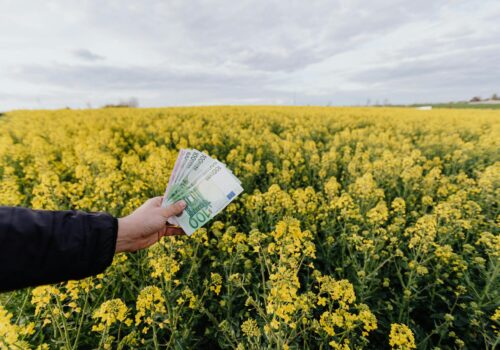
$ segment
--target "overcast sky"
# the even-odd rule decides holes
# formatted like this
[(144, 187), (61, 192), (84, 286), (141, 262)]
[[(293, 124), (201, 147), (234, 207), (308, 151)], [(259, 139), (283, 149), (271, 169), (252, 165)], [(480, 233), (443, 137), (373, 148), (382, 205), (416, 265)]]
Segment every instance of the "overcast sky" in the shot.
[(500, 92), (500, 1), (420, 0), (355, 1), (341, 0), (262, 1), (228, 0), (184, 0), (98, 1), (0, 0), (0, 111), (23, 108), (97, 107), (136, 96), (141, 106), (232, 104), (362, 105), (387, 100), (392, 103), (433, 102), (468, 99), (476, 95), (484, 97)]

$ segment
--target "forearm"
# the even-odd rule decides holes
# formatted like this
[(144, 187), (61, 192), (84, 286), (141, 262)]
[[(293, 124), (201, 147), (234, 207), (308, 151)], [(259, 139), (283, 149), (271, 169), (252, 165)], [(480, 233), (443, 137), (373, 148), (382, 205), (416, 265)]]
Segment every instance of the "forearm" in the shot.
[(0, 291), (15, 289), (31, 286), (53, 283), (71, 279), (79, 279), (102, 272), (111, 262), (115, 252), (118, 223), (117, 219), (105, 213), (86, 213), (78, 211), (56, 211), (34, 210), (24, 208), (0, 207)]

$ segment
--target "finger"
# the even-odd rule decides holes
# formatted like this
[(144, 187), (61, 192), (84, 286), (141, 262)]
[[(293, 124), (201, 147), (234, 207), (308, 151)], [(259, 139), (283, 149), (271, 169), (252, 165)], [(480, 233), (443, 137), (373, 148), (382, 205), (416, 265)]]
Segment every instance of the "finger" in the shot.
[(166, 227), (165, 236), (172, 236), (185, 235), (185, 232), (181, 229), (183, 228), (177, 227)]
[(165, 218), (169, 218), (176, 215), (181, 214), (186, 207), (186, 205), (185, 201), (181, 200), (171, 205), (166, 208), (162, 208), (162, 214)]

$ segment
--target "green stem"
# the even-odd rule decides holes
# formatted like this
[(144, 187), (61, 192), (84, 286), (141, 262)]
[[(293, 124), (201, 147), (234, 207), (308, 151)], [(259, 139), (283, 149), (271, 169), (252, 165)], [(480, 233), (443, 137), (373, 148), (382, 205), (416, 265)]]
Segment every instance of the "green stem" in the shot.
[(90, 292), (90, 288), (88, 288), (87, 291), (83, 308), (81, 311), (80, 320), (75, 339), (72, 349), (77, 349), (78, 342), (81, 331), (85, 317), (85, 311), (87, 307), (88, 303), (88, 300)]
[(27, 292), (24, 294), (26, 294), (21, 307), (18, 313), (18, 316), (15, 323), (18, 324), (18, 323), (20, 319), (26, 303), (30, 295), (31, 294)]
[(71, 349), (73, 347), (69, 344), (71, 344), (69, 337), (68, 331), (68, 327), (66, 321), (66, 317), (65, 317), (62, 305), (60, 302), (61, 301), (57, 298), (56, 297), (57, 304), (60, 311), (60, 315), (63, 323), (64, 333), (64, 337), (65, 335), (67, 349)]
[(487, 282), (480, 298), (479, 303), (482, 307), (484, 299), (488, 294), (489, 290), (491, 286), (492, 282), (496, 280), (498, 264), (494, 263), (494, 267), (493, 271), (490, 276), (490, 277)]
[(59, 331), (61, 337), (63, 338), (65, 337), (63, 332), (58, 322), (56, 322), (56, 320), (54, 316), (53, 317), (54, 313), (53, 310), (49, 302), (48, 307), (50, 313), (50, 317), (52, 321), (52, 324), (55, 325), (54, 332), (54, 338), (56, 335), (56, 329)]
[(154, 321), (152, 325), (153, 333), (153, 340), (155, 348), (155, 349), (159, 349), (157, 337), (156, 328)]

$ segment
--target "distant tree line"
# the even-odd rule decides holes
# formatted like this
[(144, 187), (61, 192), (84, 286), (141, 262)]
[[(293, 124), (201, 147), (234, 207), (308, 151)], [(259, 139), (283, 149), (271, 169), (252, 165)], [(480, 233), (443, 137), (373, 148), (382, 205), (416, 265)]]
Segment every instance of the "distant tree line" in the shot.
[(107, 104), (102, 107), (103, 108), (136, 108), (139, 106), (139, 102), (137, 98), (133, 97), (132, 97), (127, 100), (121, 100), (116, 104)]
[(496, 101), (500, 100), (500, 98), (495, 92), (491, 97), (483, 100), (481, 97), (477, 96), (473, 97), (470, 101), (471, 102), (479, 102), (487, 100), (492, 100)]

